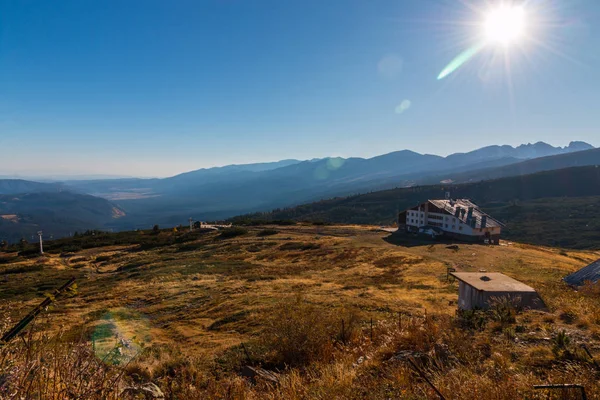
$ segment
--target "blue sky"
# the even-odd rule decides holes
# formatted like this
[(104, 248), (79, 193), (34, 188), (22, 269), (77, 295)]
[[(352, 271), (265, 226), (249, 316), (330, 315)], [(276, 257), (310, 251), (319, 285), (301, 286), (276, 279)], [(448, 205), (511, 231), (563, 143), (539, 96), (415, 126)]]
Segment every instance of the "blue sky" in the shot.
[(599, 146), (600, 64), (600, 2), (593, 0), (530, 0), (528, 6), (544, 24), (534, 32), (542, 45), (510, 48), (512, 86), (501, 62), (485, 64), (494, 50), (486, 49), (445, 80), (435, 79), (449, 61), (473, 42), (480, 15), (459, 0), (337, 0), (317, 1), (245, 0), (11, 1), (0, 0), (0, 174), (109, 174), (143, 176), (166, 176), (189, 170), (226, 164), (333, 156), (371, 156), (406, 148), (420, 152), (444, 155), (494, 144), (519, 144), (541, 140), (564, 147), (571, 140), (583, 140)]

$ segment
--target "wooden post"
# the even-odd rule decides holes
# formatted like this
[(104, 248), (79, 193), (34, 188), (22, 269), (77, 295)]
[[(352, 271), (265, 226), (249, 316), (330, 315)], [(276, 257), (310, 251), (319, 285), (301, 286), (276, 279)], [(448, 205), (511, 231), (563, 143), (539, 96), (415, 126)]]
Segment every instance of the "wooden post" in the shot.
[(402, 329), (402, 316), (401, 312), (398, 312), (398, 325), (400, 332)]
[(241, 345), (243, 349), (247, 359), (248, 363), (251, 363), (251, 359), (249, 354), (244, 344), (245, 343), (241, 343)]
[(414, 362), (411, 357), (408, 357), (407, 359), (411, 365), (424, 380), (430, 385), (440, 398), (442, 400), (446, 400), (444, 396), (442, 394), (433, 384), (427, 377), (417, 366)]
[(75, 278), (73, 277), (66, 283), (58, 289), (50, 296), (48, 296), (37, 306), (11, 329), (3, 335), (3, 336), (0, 340), (0, 345), (8, 343), (11, 340), (23, 330), (42, 310), (53, 302), (55, 297), (57, 297), (64, 291), (74, 284)]
[(596, 368), (600, 368), (600, 367), (594, 358), (589, 349), (585, 344), (581, 344), (581, 346), (590, 358), (595, 366)]
[(580, 390), (582, 400), (587, 400), (587, 397), (584, 386), (579, 384), (549, 384), (547, 385), (534, 385), (533, 388), (536, 389), (562, 389), (562, 390), (574, 388)]

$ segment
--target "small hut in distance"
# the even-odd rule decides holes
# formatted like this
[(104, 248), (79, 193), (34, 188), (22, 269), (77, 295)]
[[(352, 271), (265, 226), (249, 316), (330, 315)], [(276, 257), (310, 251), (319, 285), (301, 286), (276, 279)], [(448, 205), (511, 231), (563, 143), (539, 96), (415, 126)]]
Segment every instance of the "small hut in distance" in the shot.
[(454, 272), (450, 274), (455, 277), (459, 282), (459, 292), (458, 307), (462, 310), (470, 310), (476, 308), (485, 309), (489, 308), (494, 299), (507, 298), (524, 308), (543, 310), (547, 308), (536, 291), (531, 287), (527, 285), (501, 273), (465, 272)]
[(596, 283), (600, 278), (600, 259), (585, 267), (565, 277), (564, 280), (566, 283), (572, 286), (583, 286), (587, 282)]

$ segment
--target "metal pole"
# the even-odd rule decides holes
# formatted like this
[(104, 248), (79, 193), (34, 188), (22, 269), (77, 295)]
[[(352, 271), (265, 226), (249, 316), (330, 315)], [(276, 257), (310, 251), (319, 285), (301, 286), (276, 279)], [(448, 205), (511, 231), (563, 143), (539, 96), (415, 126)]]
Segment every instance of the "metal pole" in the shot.
[(43, 235), (42, 231), (39, 231), (38, 233), (39, 237), (40, 253), (40, 254), (44, 254), (43, 249), (43, 242), (42, 235)]

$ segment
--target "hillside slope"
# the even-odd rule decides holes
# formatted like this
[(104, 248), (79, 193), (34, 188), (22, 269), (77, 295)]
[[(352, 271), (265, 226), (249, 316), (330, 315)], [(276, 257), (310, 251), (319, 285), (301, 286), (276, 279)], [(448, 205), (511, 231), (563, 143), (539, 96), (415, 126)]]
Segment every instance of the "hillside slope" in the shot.
[[(579, 347), (584, 343), (597, 360), (600, 349), (600, 306), (597, 289), (571, 290), (561, 279), (600, 257), (598, 253), (524, 245), (490, 246), (463, 244), (450, 249), (445, 243), (406, 247), (390, 244), (390, 235), (367, 226), (295, 226), (234, 228), (235, 237), (217, 231), (153, 230), (81, 236), (49, 242), (46, 256), (18, 254), (19, 246), (0, 251), (0, 315), (5, 316), (0, 331), (22, 318), (50, 292), (74, 276), (78, 287), (74, 293), (57, 297), (52, 309), (28, 329), (27, 340), (16, 339), (0, 349), (0, 376), (4, 376), (3, 392), (13, 394), (31, 382), (31, 393), (52, 392), (57, 374), (73, 399), (121, 399), (122, 388), (152, 382), (170, 399), (202, 400), (221, 399), (321, 400), (326, 399), (440, 399), (405, 359), (410, 356), (447, 400), (482, 400), (547, 399), (548, 393), (534, 389), (533, 385), (575, 382), (585, 386), (589, 399), (599, 399), (600, 385), (595, 364)], [(486, 271), (503, 273), (536, 289), (548, 308), (547, 312), (514, 309), (508, 301), (496, 304), (490, 312), (457, 313), (459, 282), (447, 277), (448, 266), (464, 272)], [(248, 367), (259, 367), (271, 372), (278, 384), (248, 379)], [(108, 376), (112, 378), (106, 391), (115, 395), (96, 395)], [(39, 398), (27, 394), (13, 398)]]
[(0, 179), (0, 194), (34, 193), (37, 192), (57, 192), (65, 189), (64, 186), (58, 183), (43, 183), (19, 179)]
[(67, 236), (77, 231), (84, 231), (90, 229), (106, 228), (107, 224), (123, 216), (124, 212), (113, 204), (103, 198), (63, 191), (4, 195), (0, 195), (0, 240), (16, 241), (22, 238), (31, 239), (39, 230), (43, 230), (47, 237), (52, 235), (56, 237)]
[(600, 248), (600, 168), (593, 166), (570, 168), (527, 175), (474, 183), (424, 186), (388, 190), (341, 198), (336, 198), (285, 209), (278, 209), (268, 213), (258, 213), (232, 218), (234, 222), (242, 223), (254, 220), (292, 220), (368, 224), (390, 224), (396, 221), (396, 213), (427, 199), (443, 198), (448, 191), (455, 198), (469, 198), (493, 216), (506, 223), (505, 237), (526, 242), (578, 248)]

